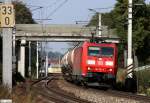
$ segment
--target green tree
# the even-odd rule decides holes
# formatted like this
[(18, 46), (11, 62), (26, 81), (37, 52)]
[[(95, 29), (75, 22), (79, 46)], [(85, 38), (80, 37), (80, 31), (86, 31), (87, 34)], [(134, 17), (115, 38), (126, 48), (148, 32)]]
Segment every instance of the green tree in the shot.
[(32, 14), (30, 10), (28, 10), (30, 9), (26, 7), (26, 5), (21, 2), (15, 1), (13, 3), (15, 10), (15, 11), (16, 24), (31, 24), (35, 23), (34, 19), (32, 18)]

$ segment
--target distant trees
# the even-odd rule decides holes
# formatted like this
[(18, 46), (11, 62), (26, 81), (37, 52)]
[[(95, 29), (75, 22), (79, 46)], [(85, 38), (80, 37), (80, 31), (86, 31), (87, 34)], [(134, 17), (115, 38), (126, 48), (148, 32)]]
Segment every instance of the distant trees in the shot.
[(60, 52), (55, 52), (49, 51), (48, 56), (48, 58), (53, 59), (60, 59), (58, 58), (63, 56), (62, 55)]
[[(138, 57), (138, 60), (143, 63), (150, 62), (149, 58), (150, 58), (150, 38), (150, 5), (145, 3), (145, 0), (133, 0), (133, 43), (133, 47)], [(128, 18), (128, 0), (117, 0), (117, 2), (115, 5), (114, 9), (109, 13), (103, 13), (102, 16), (102, 24), (107, 26), (112, 29), (116, 29), (115, 30), (117, 34), (117, 35), (125, 41), (126, 44), (127, 40), (127, 36)], [(96, 13), (92, 18), (89, 24), (90, 25), (97, 25), (98, 21), (98, 16)], [(142, 5), (134, 5), (135, 4), (144, 4)]]

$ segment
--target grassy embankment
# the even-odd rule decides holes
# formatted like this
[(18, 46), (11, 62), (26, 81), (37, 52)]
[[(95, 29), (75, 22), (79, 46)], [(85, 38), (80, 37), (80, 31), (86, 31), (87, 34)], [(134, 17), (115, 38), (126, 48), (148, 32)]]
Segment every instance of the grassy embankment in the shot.
[[(142, 94), (146, 94), (146, 95), (150, 96), (150, 68), (146, 70), (139, 71), (135, 73), (137, 78), (137, 85), (138, 93)], [(125, 84), (126, 72), (124, 69), (119, 69), (117, 75), (117, 88), (119, 89), (123, 89), (125, 85), (124, 82)]]
[(27, 84), (25, 83), (21, 83), (13, 87), (12, 92), (9, 91), (8, 88), (4, 87), (5, 86), (0, 85), (0, 99), (9, 99), (13, 100), (14, 103), (36, 103), (37, 99), (36, 97), (36, 93), (32, 90), (28, 90), (27, 88)]
[[(14, 103), (36, 103), (33, 97), (35, 97), (35, 95), (34, 91), (27, 91), (27, 87), (26, 83), (20, 82), (21, 81), (17, 82), (17, 85), (13, 86), (12, 92), (10, 92), (6, 86), (2, 86), (2, 81), (1, 83), (2, 79), (2, 66), (0, 63), (0, 99), (12, 99)], [(16, 78), (19, 77), (18, 75)], [(17, 81), (20, 80), (19, 78)]]
[(140, 71), (136, 73), (138, 86), (138, 92), (144, 94), (148, 94), (146, 95), (150, 96), (150, 67), (149, 69)]

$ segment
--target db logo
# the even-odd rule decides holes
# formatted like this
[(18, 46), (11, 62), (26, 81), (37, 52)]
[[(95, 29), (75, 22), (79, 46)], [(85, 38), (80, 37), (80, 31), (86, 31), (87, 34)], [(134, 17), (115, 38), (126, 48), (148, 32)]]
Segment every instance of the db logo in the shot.
[(98, 65), (103, 65), (103, 61), (98, 61)]

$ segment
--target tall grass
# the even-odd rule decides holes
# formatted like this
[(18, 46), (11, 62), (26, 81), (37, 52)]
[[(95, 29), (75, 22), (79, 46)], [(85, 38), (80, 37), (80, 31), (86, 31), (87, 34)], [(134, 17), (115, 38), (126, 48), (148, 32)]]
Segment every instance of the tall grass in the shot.
[[(149, 69), (143, 70), (136, 72), (135, 71), (135, 75), (137, 80), (137, 92), (141, 94), (145, 94), (149, 96), (150, 96), (150, 67)], [(126, 70), (124, 69), (118, 69), (117, 76), (117, 88), (121, 90), (124, 88), (125, 84), (124, 85), (126, 76)]]
[(11, 93), (8, 88), (1, 85), (0, 86), (0, 99), (8, 99), (12, 98)]
[(18, 85), (12, 89), (12, 92), (10, 92), (8, 88), (1, 85), (0, 86), (0, 100), (3, 99), (10, 99), (14, 102), (12, 103), (36, 103), (35, 100), (37, 98), (32, 98), (36, 95), (35, 94), (33, 91), (29, 91), (27, 92), (26, 88), (22, 87), (26, 85), (20, 86), (18, 86)]
[(143, 93), (149, 95), (150, 97), (150, 68), (148, 69), (136, 72), (137, 81), (138, 87), (138, 91), (139, 93)]
[(35, 101), (33, 97), (34, 97), (32, 92), (28, 93), (26, 95), (26, 93), (22, 95), (18, 95), (13, 93), (13, 98), (12, 98), (15, 103), (35, 103)]

